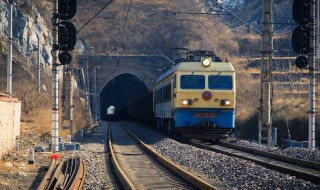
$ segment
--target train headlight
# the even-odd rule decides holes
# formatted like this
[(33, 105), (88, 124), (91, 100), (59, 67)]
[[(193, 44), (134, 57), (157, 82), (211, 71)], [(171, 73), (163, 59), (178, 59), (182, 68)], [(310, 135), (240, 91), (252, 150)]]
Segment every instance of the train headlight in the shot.
[(223, 99), (225, 100), (221, 100), (220, 103), (221, 106), (230, 106), (231, 105), (231, 101), (227, 99)]
[(210, 58), (206, 58), (202, 60), (202, 63), (204, 67), (206, 67), (210, 66), (211, 62), (211, 59)]
[(192, 100), (190, 99), (184, 99), (182, 102), (183, 105), (187, 106), (188, 105), (192, 105)]

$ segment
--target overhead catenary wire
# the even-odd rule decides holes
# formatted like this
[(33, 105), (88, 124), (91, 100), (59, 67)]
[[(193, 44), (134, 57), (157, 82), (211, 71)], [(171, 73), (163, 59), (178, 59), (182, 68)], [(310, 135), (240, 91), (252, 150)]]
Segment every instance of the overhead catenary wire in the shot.
[[(128, 9), (126, 15), (126, 19), (125, 17), (124, 22), (122, 28), (122, 32), (120, 40), (120, 42), (117, 47), (114, 47), (108, 54), (110, 55), (115, 51), (119, 49), (119, 45), (123, 46), (123, 41), (124, 33), (126, 25), (128, 18), (129, 12), (130, 12), (133, 0), (130, 0), (129, 8)], [(118, 62), (117, 63), (117, 64), (111, 73), (115, 72), (120, 64), (120, 58)], [(108, 57), (109, 56), (106, 56), (102, 58), (96, 63), (94, 64), (96, 65), (100, 63)]]
[(169, 58), (162, 52), (158, 49), (156, 49), (160, 55), (166, 59), (174, 65), (175, 65), (175, 62), (173, 61)]
[[(127, 11), (126, 18), (122, 20), (124, 20), (124, 23), (122, 27), (122, 32), (120, 40), (120, 43), (118, 44), (122, 45), (123, 42), (124, 32), (127, 20), (128, 20), (128, 15), (130, 11), (132, 4), (132, 0), (130, 0), (130, 2), (129, 7)], [(119, 45), (115, 47), (111, 49), (111, 50), (108, 54), (107, 56), (102, 57), (99, 61), (94, 64), (94, 65), (98, 65), (99, 64), (103, 62), (101, 61), (103, 61), (114, 52), (119, 49)], [(105, 7), (109, 5), (107, 3), (107, 5)], [(99, 13), (95, 14), (98, 15), (98, 14)], [(111, 3), (110, 1), (109, 4)], [(99, 12), (101, 12), (100, 10)]]
[(122, 28), (122, 33), (120, 41), (120, 45), (123, 46), (123, 41), (124, 33), (126, 25), (128, 18), (129, 12), (130, 12), (133, 0), (130, 0), (129, 8), (128, 8), (125, 20), (124, 21)]
[(262, 32), (256, 29), (249, 24), (247, 23), (242, 19), (233, 13), (224, 6), (223, 7), (222, 3), (219, 3), (218, 0), (212, 0), (212, 2), (216, 4), (221, 8), (227, 12), (243, 24), (247, 26), (247, 27), (251, 29), (255, 32), (260, 35), (262, 35)]
[(98, 15), (108, 6), (114, 1), (112, 0), (110, 1), (100, 10), (90, 19), (76, 32), (78, 33), (88, 25), (93, 19), (97, 17), (97, 15)]

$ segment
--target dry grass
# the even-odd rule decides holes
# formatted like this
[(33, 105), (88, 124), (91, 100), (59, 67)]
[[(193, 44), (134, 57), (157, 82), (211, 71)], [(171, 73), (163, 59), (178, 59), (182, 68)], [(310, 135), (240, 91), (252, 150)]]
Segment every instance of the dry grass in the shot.
[[(22, 172), (28, 175), (31, 175), (28, 173), (32, 172), (32, 173), (36, 172), (43, 163), (39, 163), (37, 159), (35, 164), (27, 164), (27, 149), (31, 147), (42, 145), (44, 144), (44, 140), (41, 136), (45, 133), (51, 129), (51, 109), (40, 109), (35, 112), (33, 112), (25, 116), (25, 120), (21, 121), (21, 132), (19, 142), (20, 143), (19, 152), (13, 151), (9, 151), (7, 155), (4, 156), (2, 160), (0, 160), (0, 169), (1, 173), (6, 173), (10, 175), (17, 174), (18, 172)], [(5, 187), (15, 182), (8, 180), (7, 181), (0, 180), (0, 187)], [(14, 167), (6, 167), (4, 163), (10, 162)]]
[[(260, 80), (252, 77), (251, 73), (260, 73), (259, 65), (250, 58), (261, 56), (259, 52), (261, 48), (261, 37), (255, 34), (239, 31), (235, 34), (218, 18), (209, 16), (178, 14), (171, 14), (176, 11), (200, 12), (200, 7), (195, 0), (160, 1), (154, 0), (149, 1), (139, 0), (133, 1), (126, 23), (124, 24), (130, 1), (120, 0), (114, 2), (103, 11), (85, 28), (78, 34), (78, 39), (86, 39), (93, 48), (92, 54), (104, 54), (117, 46), (119, 54), (156, 54), (156, 49), (167, 50), (173, 47), (183, 47), (193, 49), (202, 49), (213, 50), (222, 58), (228, 57), (230, 62), (234, 63), (237, 73), (237, 126), (251, 124), (257, 128), (257, 109), (260, 105)], [(22, 129), (24, 134), (33, 129), (41, 134), (51, 130), (51, 112), (45, 108), (50, 108), (51, 94), (51, 80), (46, 78), (41, 79), (47, 83), (48, 92), (40, 95), (36, 94), (35, 79), (35, 74), (31, 72), (25, 72), (25, 68), (16, 65), (14, 73), (14, 93), (22, 102), (23, 119), (26, 123)], [(274, 121), (285, 120), (295, 121), (295, 118), (307, 118), (308, 104), (305, 97), (296, 95), (296, 90), (275, 85), (273, 101), (273, 117)], [(74, 20), (77, 28), (81, 27), (109, 1), (103, 0), (101, 1), (78, 1), (78, 11)], [(75, 99), (75, 109), (74, 120), (75, 132), (85, 126), (83, 103), (81, 104), (79, 99)], [(51, 16), (52, 2), (48, 0), (31, 0), (43, 15), (49, 26)], [(288, 53), (288, 36), (276, 36), (275, 41), (277, 45), (279, 55), (284, 52)], [(5, 91), (5, 65), (0, 67), (0, 91)], [(60, 134), (64, 139), (69, 133), (69, 129), (60, 130)], [(308, 79), (303, 77), (298, 80), (302, 83), (307, 83)], [(24, 1), (18, 1), (21, 7), (26, 6)], [(1, 49), (6, 48), (2, 41), (0, 45)], [(278, 62), (275, 62), (275, 67), (278, 67)], [(284, 68), (279, 71), (289, 71)], [(6, 60), (0, 60), (4, 64)], [(42, 113), (38, 117), (37, 113)], [(242, 126), (245, 130), (247, 126)]]
[[(142, 0), (133, 1), (126, 22), (125, 20), (130, 1), (120, 0), (112, 3), (103, 11), (85, 28), (79, 34), (79, 38), (88, 40), (90, 45), (94, 47), (92, 53), (96, 54), (105, 53), (118, 46), (116, 53), (125, 54), (157, 54), (157, 48), (163, 51), (167, 51), (173, 48), (181, 48), (198, 49), (213, 50), (222, 57), (226, 57), (236, 53), (238, 46), (233, 34), (228, 27), (215, 17), (208, 16), (181, 14), (174, 14), (175, 11), (190, 12), (200, 12), (203, 7), (197, 0), (180, 0), (163, 2), (163, 1), (152, 0), (147, 2)], [(75, 24), (78, 28), (82, 27), (87, 20), (97, 12), (107, 2), (101, 1), (91, 1), (89, 9), (87, 1), (79, 1), (79, 5)]]

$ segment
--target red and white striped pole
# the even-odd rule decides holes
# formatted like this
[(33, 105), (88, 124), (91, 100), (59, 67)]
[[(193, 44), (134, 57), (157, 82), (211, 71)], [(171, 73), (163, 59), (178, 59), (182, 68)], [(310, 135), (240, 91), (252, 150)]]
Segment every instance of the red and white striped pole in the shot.
[(53, 41), (52, 58), (52, 152), (56, 152), (59, 151), (58, 139), (59, 133), (58, 134), (59, 126), (59, 80), (58, 76), (59, 72), (58, 65), (59, 67), (58, 52), (59, 47), (58, 38), (58, 29), (59, 25), (58, 10), (58, 0), (53, 0), (53, 7), (52, 28)]

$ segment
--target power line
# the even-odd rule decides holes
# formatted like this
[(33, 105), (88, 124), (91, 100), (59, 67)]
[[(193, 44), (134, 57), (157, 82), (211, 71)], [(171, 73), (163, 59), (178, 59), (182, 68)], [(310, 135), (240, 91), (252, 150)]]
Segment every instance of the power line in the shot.
[(123, 44), (123, 42), (124, 32), (127, 20), (128, 20), (128, 16), (131, 8), (132, 2), (134, 0), (130, 0), (129, 8), (128, 8), (126, 16), (122, 29), (122, 33), (120, 43), (121, 47)]
[(96, 18), (97, 15), (101, 13), (99, 12), (101, 12), (109, 5), (114, 1), (112, 0), (109, 2), (99, 11), (90, 19), (76, 32), (78, 33), (84, 28), (95, 18)]
[(243, 24), (247, 26), (249, 28), (256, 32), (257, 34), (262, 35), (261, 31), (258, 30), (253, 27), (249, 24), (247, 23), (242, 19), (233, 13), (220, 3), (216, 0), (212, 0), (212, 2), (216, 4), (221, 8), (227, 12), (232, 16), (242, 23)]

